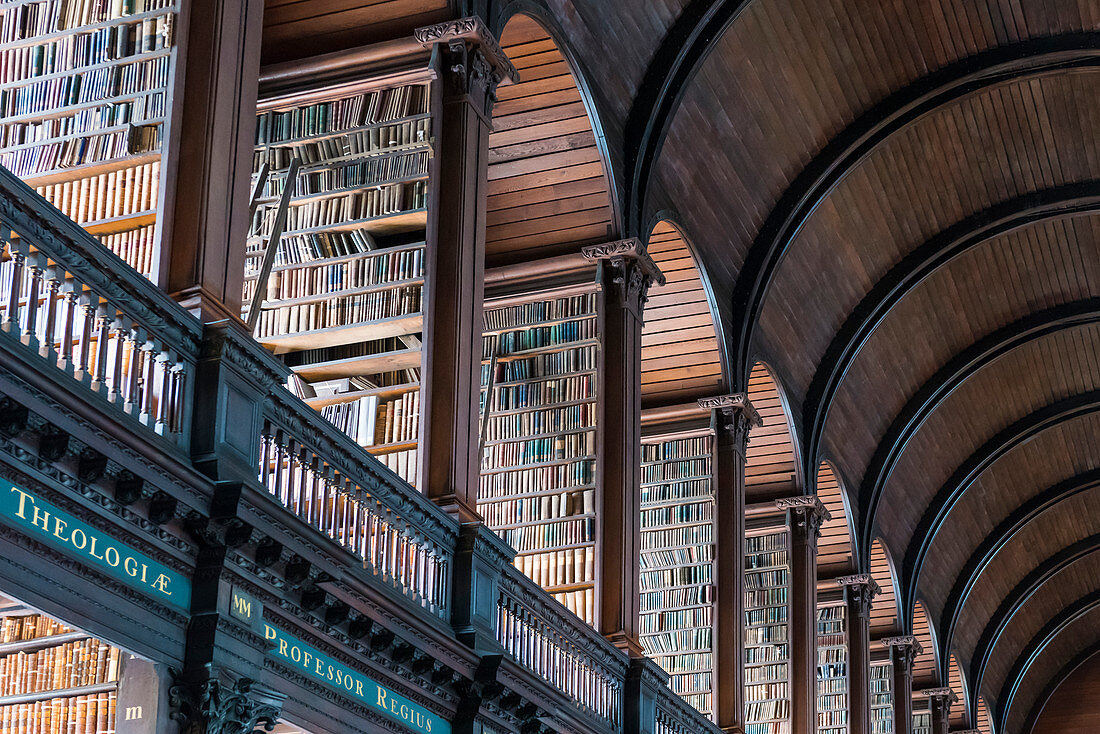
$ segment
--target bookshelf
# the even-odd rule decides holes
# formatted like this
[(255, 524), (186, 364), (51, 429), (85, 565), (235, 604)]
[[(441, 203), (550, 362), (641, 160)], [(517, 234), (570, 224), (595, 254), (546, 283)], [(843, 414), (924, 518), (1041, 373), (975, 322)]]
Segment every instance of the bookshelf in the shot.
[(485, 304), (481, 384), (481, 468), (477, 508), (487, 524), (518, 551), (514, 565), (584, 621), (594, 624), (596, 568), (596, 428), (599, 364), (598, 328), (599, 302), (595, 284), (489, 300)]
[(870, 710), (871, 734), (893, 734), (892, 665), (887, 661), (883, 663), (872, 663), (870, 670)]
[[(258, 109), (253, 171), (255, 184), (266, 164), (268, 175), (254, 215), (246, 256), (244, 299), (246, 305), (263, 288), (255, 332), (258, 341), (283, 358), (293, 371), (290, 387), (332, 422), (414, 487), (419, 479), (421, 342), (424, 322), (425, 238), (430, 161), (433, 155), (432, 87), (427, 69), (423, 75), (404, 73), (396, 82), (378, 78), (262, 98)], [(269, 277), (261, 284), (261, 264), (276, 224), (284, 189), (287, 194), (286, 216)], [(290, 181), (291, 160), (301, 162), (296, 176)]]
[(174, 33), (178, 5), (170, 0), (20, 0), (6, 3), (0, 22), (0, 162), (144, 275), (154, 279), (159, 267), (155, 214), (161, 202), (161, 160), (170, 122), (176, 60)]
[(931, 712), (926, 709), (921, 711), (914, 711), (912, 717), (912, 734), (931, 734), (932, 729), (931, 724)]
[(643, 438), (641, 473), (640, 640), (645, 652), (669, 674), (671, 689), (702, 713), (714, 718), (714, 648), (716, 616), (715, 569), (716, 508), (713, 483), (714, 437), (709, 431), (688, 436)]
[(790, 734), (790, 649), (789, 642), (790, 596), (790, 534), (786, 526), (752, 530), (745, 532), (745, 734)]
[(818, 734), (848, 734), (848, 633), (845, 603), (821, 604), (817, 610), (817, 682)]

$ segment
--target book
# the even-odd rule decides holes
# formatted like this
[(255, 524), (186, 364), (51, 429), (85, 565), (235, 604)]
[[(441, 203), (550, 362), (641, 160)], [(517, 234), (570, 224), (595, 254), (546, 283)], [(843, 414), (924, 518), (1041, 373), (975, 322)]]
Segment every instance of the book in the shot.
[(848, 646), (846, 608), (842, 603), (819, 606), (816, 613), (817, 655), (816, 684), (817, 688), (818, 734), (848, 734)]
[(789, 555), (789, 531), (783, 527), (759, 532), (755, 531), (745, 539), (745, 628), (744, 632), (745, 678), (745, 730), (757, 734), (790, 734), (790, 693), (788, 684), (790, 667), (789, 620), (789, 596), (790, 578)]

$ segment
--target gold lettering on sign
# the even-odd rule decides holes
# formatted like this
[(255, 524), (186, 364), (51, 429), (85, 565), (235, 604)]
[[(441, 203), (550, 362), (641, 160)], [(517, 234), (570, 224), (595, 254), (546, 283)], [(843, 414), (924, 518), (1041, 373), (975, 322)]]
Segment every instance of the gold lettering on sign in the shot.
[(234, 595), (233, 600), (232, 599), (234, 613), (251, 619), (252, 614), (251, 601), (239, 595)]
[(142, 706), (132, 706), (125, 709), (125, 720), (128, 721), (142, 719), (143, 717), (143, 710)]

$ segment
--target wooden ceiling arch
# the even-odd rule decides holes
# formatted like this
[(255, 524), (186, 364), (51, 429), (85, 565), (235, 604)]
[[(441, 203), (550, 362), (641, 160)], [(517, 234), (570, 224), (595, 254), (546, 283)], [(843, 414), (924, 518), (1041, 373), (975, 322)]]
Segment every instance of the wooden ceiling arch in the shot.
[(818, 579), (826, 579), (855, 572), (860, 566), (855, 554), (855, 545), (853, 541), (853, 526), (846, 493), (834, 467), (826, 460), (818, 465), (816, 480), (817, 496), (829, 512), (831, 518), (823, 523), (818, 540), (817, 571)]
[(911, 632), (921, 644), (922, 652), (915, 658), (913, 666), (913, 691), (940, 686), (942, 683), (939, 647), (937, 643), (936, 630), (921, 600), (917, 600), (911, 607), (912, 613), (910, 625)]
[(971, 713), (971, 704), (969, 696), (969, 689), (964, 672), (960, 665), (956, 655), (952, 653), (948, 656), (947, 669), (947, 676), (948, 686), (956, 696), (957, 702), (953, 704), (950, 710), (949, 724), (952, 729), (966, 729), (972, 721)]
[(1034, 734), (1094, 734), (1100, 727), (1100, 655), (1095, 653), (1073, 662), (1049, 682), (1047, 696), (1040, 696), (1037, 708), (1029, 718), (1035, 723), (1027, 729)]
[(879, 639), (900, 634), (900, 622), (898, 586), (894, 565), (882, 540), (877, 538), (872, 542), (869, 557), (870, 573), (880, 588), (880, 592), (874, 598), (872, 602), (870, 625), (870, 635), (872, 639)]
[(803, 481), (800, 471), (800, 454), (792, 419), (785, 396), (770, 368), (764, 362), (757, 362), (750, 374), (747, 395), (763, 422), (751, 430), (746, 454), (745, 485), (747, 502), (762, 502), (802, 493)]
[(987, 704), (983, 696), (977, 696), (977, 707), (976, 724), (981, 734), (995, 734), (991, 715)]

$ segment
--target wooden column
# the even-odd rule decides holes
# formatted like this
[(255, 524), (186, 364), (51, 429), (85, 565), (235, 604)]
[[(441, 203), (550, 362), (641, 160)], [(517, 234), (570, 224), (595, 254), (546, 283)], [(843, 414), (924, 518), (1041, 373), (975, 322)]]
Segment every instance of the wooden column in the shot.
[(894, 726), (894, 734), (912, 734), (912, 672), (915, 659), (923, 650), (919, 641), (914, 635), (886, 638), (881, 641), (890, 651), (893, 678), (891, 687), (893, 698)]
[(873, 598), (881, 589), (869, 573), (836, 578), (836, 582), (844, 588), (847, 607), (848, 649), (849, 734), (871, 734), (870, 701), (870, 615)]
[(598, 264), (603, 296), (601, 369), (603, 377), (598, 418), (600, 445), (597, 466), (597, 545), (599, 576), (597, 582), (597, 629), (619, 648), (634, 656), (644, 655), (638, 637), (639, 598), (641, 413), (641, 338), (644, 306), (649, 286), (655, 282), (663, 285), (664, 277), (639, 240), (634, 238), (583, 248), (582, 255)]
[(950, 709), (952, 704), (957, 701), (957, 695), (948, 687), (941, 687), (922, 690), (921, 694), (929, 697), (931, 717), (931, 734), (948, 734), (950, 725)]
[(745, 547), (745, 463), (750, 430), (762, 422), (745, 393), (698, 400), (700, 407), (711, 411), (716, 439), (714, 475), (714, 489), (716, 502), (715, 575), (717, 607), (722, 617), (715, 622), (714, 659), (714, 698), (718, 725), (724, 732), (743, 732), (744, 708), (744, 553)]
[(816, 585), (817, 575), (816, 562), (817, 542), (823, 522), (831, 516), (817, 496), (800, 496), (776, 501), (776, 507), (787, 512), (791, 535), (790, 650), (791, 732), (812, 732), (817, 730), (816, 662), (817, 658), (816, 613)]
[(164, 205), (160, 224), (166, 251), (161, 259), (161, 280), (167, 291), (205, 322), (240, 318), (254, 138), (264, 0), (194, 0), (184, 6), (187, 17), (182, 23), (180, 71), (182, 94), (177, 97), (181, 110), (166, 144), (171, 155), (166, 158)]
[(433, 60), (440, 76), (441, 102), (433, 111), (436, 145), (427, 225), (424, 342), (420, 470), (425, 494), (461, 521), (477, 520), (479, 376), (483, 325), (484, 263), (488, 141), (497, 84), (517, 79), (515, 70), (479, 18), (467, 18), (418, 29), (413, 33), (422, 46), (435, 46)]

